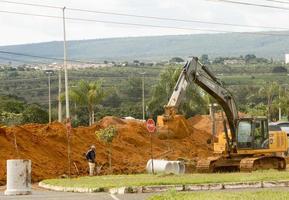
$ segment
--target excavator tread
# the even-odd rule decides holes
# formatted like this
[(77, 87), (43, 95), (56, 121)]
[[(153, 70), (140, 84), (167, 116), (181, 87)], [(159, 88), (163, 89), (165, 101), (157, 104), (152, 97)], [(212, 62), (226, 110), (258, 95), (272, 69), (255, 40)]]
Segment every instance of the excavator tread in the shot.
[(242, 159), (240, 162), (240, 171), (245, 172), (251, 172), (256, 170), (265, 169), (271, 169), (284, 170), (286, 167), (286, 162), (284, 158), (283, 157), (275, 156), (258, 156), (260, 157), (246, 158)]
[(217, 160), (221, 158), (219, 157), (208, 157), (207, 159), (203, 159), (198, 161), (197, 164), (196, 169), (198, 173), (212, 173), (214, 170), (213, 163)]

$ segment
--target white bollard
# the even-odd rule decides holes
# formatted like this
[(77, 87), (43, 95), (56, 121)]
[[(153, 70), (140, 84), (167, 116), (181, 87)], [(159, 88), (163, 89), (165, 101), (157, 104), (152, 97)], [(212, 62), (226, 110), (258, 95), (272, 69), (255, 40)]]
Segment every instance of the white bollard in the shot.
[(7, 160), (7, 187), (5, 193), (5, 195), (26, 195), (31, 194), (31, 162), (32, 161), (28, 160), (14, 159), (16, 160)]

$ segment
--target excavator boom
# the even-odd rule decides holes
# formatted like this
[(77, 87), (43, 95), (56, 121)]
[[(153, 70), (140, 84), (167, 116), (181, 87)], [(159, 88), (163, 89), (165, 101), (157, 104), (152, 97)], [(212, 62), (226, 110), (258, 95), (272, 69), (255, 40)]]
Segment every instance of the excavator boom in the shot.
[(202, 65), (196, 57), (193, 57), (193, 59), (185, 64), (177, 82), (168, 104), (165, 106), (168, 111), (165, 113), (171, 113), (171, 110), (176, 110), (184, 96), (187, 87), (192, 83), (196, 84), (213, 97), (219, 104), (223, 109), (226, 115), (230, 130), (231, 134), (232, 142), (228, 143), (231, 149), (236, 140), (236, 124), (239, 117), (238, 116), (237, 105), (236, 107), (235, 101), (231, 93), (227, 89), (223, 87), (222, 83), (214, 76), (206, 66)]

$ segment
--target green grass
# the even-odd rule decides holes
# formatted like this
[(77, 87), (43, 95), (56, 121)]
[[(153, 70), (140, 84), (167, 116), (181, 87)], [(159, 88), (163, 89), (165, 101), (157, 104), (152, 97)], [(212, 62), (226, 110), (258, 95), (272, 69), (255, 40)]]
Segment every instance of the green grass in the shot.
[(127, 186), (137, 186), (160, 185), (167, 185), (190, 184), (220, 183), (227, 182), (239, 182), (279, 180), (289, 180), (289, 172), (282, 172), (271, 170), (267, 171), (260, 171), (249, 173), (237, 173), (203, 174), (196, 174), (174, 175), (151, 175), (147, 174), (131, 175), (110, 175), (106, 176), (84, 177), (69, 179), (52, 179), (42, 181), (48, 184), (59, 186), (70, 187), (97, 188), (109, 188)]
[(282, 189), (275, 190), (265, 189), (267, 190), (247, 191), (237, 191), (231, 192), (233, 191), (205, 192), (186, 192), (178, 193), (174, 191), (170, 191), (166, 193), (160, 195), (156, 195), (148, 199), (149, 200), (258, 200), (256, 199), (265, 200), (282, 200), (289, 199), (289, 191), (281, 190)]

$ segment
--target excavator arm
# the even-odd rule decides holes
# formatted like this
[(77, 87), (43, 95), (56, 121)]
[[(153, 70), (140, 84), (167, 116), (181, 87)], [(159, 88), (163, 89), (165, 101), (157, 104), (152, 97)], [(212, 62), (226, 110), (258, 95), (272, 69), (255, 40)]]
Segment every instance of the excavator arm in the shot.
[(185, 93), (186, 89), (190, 84), (194, 83), (200, 87), (209, 94), (216, 99), (216, 100), (223, 109), (226, 115), (228, 122), (230, 130), (233, 144), (236, 140), (236, 124), (238, 117), (238, 113), (236, 104), (232, 95), (227, 89), (223, 87), (222, 83), (213, 75), (207, 67), (203, 65), (199, 62), (198, 58), (194, 57), (191, 61), (187, 62), (183, 68), (170, 99), (168, 103), (165, 107), (165, 114), (170, 115), (175, 114), (180, 103)]

